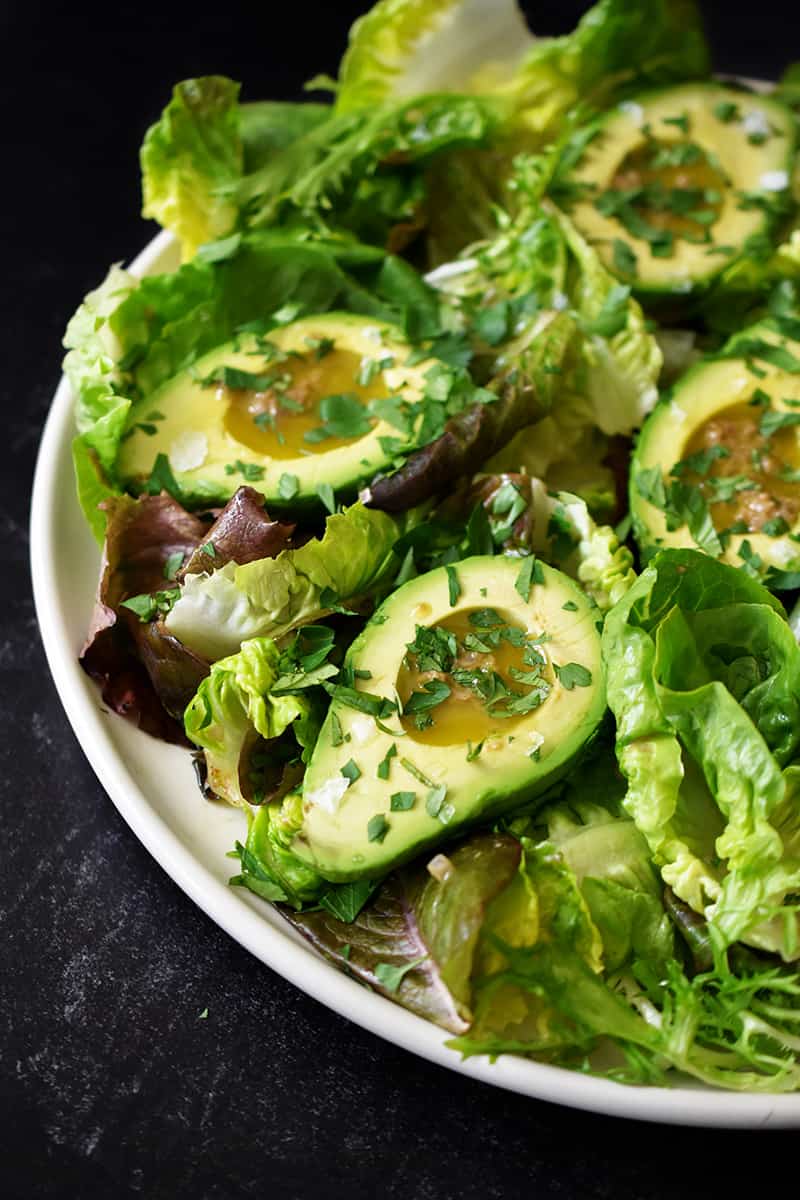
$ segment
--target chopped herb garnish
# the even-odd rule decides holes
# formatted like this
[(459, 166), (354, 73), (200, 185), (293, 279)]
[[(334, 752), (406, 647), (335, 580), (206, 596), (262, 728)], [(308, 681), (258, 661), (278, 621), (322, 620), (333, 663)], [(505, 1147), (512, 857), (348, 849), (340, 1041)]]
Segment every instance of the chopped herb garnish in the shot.
[(408, 811), (413, 808), (416, 800), (416, 793), (412, 791), (399, 791), (391, 795), (390, 800), (390, 807), (391, 811)]
[(407, 758), (404, 757), (400, 759), (400, 763), (408, 773), (409, 773), (421, 783), (430, 788), (436, 788), (436, 784)]
[(361, 777), (362, 773), (360, 769), (354, 761), (351, 759), (341, 767), (341, 775), (348, 779), (351, 785)]
[(154, 620), (157, 615), (168, 613), (180, 595), (180, 588), (161, 590), (151, 594), (142, 594), (131, 597), (122, 602), (121, 606), (126, 608), (135, 613), (143, 623)]
[(423, 955), (408, 963), (398, 966), (382, 962), (377, 963), (374, 970), (376, 980), (385, 990), (393, 994), (397, 992), (405, 976), (426, 959), (428, 955)]
[(586, 687), (591, 685), (592, 679), (592, 674), (587, 668), (580, 664), (574, 662), (559, 666), (554, 663), (553, 668), (556, 675), (562, 685), (566, 690), (571, 691), (575, 687)]
[(343, 744), (344, 738), (341, 723), (337, 714), (331, 710), (331, 746), (337, 747)]
[(447, 684), (438, 679), (430, 679), (425, 682), (422, 691), (413, 691), (404, 704), (404, 713), (410, 715), (422, 712), (426, 712), (442, 703), (450, 697), (451, 689)]
[(612, 257), (615, 269), (623, 274), (632, 276), (636, 275), (637, 269), (637, 258), (636, 254), (630, 245), (622, 239), (616, 238), (613, 241)]
[(376, 774), (379, 779), (386, 780), (389, 778), (391, 759), (397, 756), (397, 747), (393, 742), (388, 749), (384, 757), (378, 765)]
[(461, 589), (456, 571), (453, 566), (448, 564), (445, 568), (448, 584), (449, 602), (451, 607), (455, 606), (461, 594)]
[(480, 755), (486, 742), (482, 740), (473, 747), (472, 742), (468, 741), (467, 745), (468, 749), (467, 750), (466, 761), (469, 762), (475, 761)]
[(446, 798), (447, 792), (446, 785), (442, 784), (433, 788), (430, 792), (426, 800), (426, 810), (429, 815), (434, 818), (439, 818)]
[(179, 550), (169, 555), (164, 563), (163, 574), (165, 579), (170, 580), (174, 579), (184, 560), (184, 552)]
[(152, 470), (142, 489), (143, 493), (150, 495), (157, 495), (164, 490), (175, 499), (182, 503), (183, 497), (181, 489), (173, 473), (168, 457), (160, 452), (156, 457)]
[(305, 337), (304, 342), (314, 354), (315, 360), (319, 362), (332, 352), (335, 346), (334, 339), (327, 337)]
[(328, 483), (321, 483), (316, 488), (316, 493), (327, 511), (332, 515), (336, 513), (336, 502), (333, 487)]
[(687, 114), (683, 114), (675, 117), (666, 117), (662, 119), (664, 124), (672, 125), (680, 129), (683, 133), (688, 135), (689, 131), (689, 119)]
[(578, 611), (578, 607), (577, 603), (571, 600), (567, 600), (562, 606), (562, 609), (566, 611), (573, 612)]
[(535, 555), (528, 555), (522, 562), (515, 584), (515, 589), (525, 602), (529, 602), (531, 589), (534, 584), (544, 585), (544, 574), (541, 565)]
[(769, 438), (782, 429), (794, 426), (800, 425), (800, 412), (792, 412), (788, 413), (771, 410), (763, 414), (759, 423), (759, 431), (764, 438)]
[(738, 118), (739, 114), (739, 109), (737, 103), (730, 101), (721, 101), (713, 107), (713, 114), (719, 120), (725, 123), (729, 123)]
[(390, 828), (389, 822), (384, 814), (380, 813), (373, 816), (369, 821), (367, 825), (367, 838), (369, 842), (377, 842), (381, 843), (385, 838)]
[(244, 479), (251, 482), (263, 480), (265, 473), (265, 468), (255, 463), (247, 463), (237, 459), (234, 463), (225, 464), (225, 471), (226, 475), (241, 474)]
[(782, 536), (788, 532), (790, 527), (787, 521), (782, 516), (778, 516), (763, 523), (760, 532), (770, 537), (777, 537)]
[(312, 444), (333, 437), (347, 439), (360, 437), (369, 432), (372, 426), (369, 414), (360, 400), (354, 393), (342, 393), (325, 396), (319, 403), (319, 413), (321, 425), (305, 433), (304, 440)]
[(326, 681), (322, 684), (328, 693), (336, 701), (355, 710), (377, 718), (384, 719), (392, 715), (396, 710), (396, 704), (391, 700), (358, 690), (344, 684), (332, 684)]
[(361, 880), (332, 886), (321, 895), (319, 905), (339, 920), (345, 923), (352, 923), (379, 885), (380, 881), (374, 880)]
[(281, 499), (290, 500), (294, 498), (300, 490), (300, 483), (299, 479), (296, 475), (288, 473), (283, 473), (278, 482), (278, 494)]

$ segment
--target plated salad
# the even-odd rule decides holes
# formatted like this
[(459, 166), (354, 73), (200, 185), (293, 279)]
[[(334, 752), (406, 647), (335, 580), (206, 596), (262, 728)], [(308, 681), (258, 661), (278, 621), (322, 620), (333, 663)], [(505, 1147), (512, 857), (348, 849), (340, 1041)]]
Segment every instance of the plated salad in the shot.
[(140, 280), (116, 265), (68, 324), (65, 369), (76, 398), (75, 470), (80, 504), (103, 552), (97, 603), (81, 658), (109, 706), (153, 736), (184, 744), (198, 782), (197, 823), (207, 802), (234, 804), (246, 815), (232, 883), (264, 899), (344, 972), (446, 1030), (461, 1055), (517, 1054), (642, 1085), (690, 1076), (719, 1088), (782, 1092), (800, 1089), (800, 503), (800, 69), (767, 92), (716, 80), (692, 0), (600, 0), (568, 36), (536, 39), (512, 0), (381, 0), (353, 26), (337, 78), (310, 81), (321, 102), (241, 101), (235, 81), (214, 76), (182, 81), (141, 146), (144, 213), (175, 235), (182, 265)]

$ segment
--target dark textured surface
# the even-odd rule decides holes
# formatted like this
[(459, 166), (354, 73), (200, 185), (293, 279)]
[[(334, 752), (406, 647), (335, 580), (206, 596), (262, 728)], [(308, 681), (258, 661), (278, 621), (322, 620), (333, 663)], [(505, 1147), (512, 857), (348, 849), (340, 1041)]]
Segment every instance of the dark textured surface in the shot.
[[(771, 1181), (795, 1174), (794, 1134), (753, 1135), (660, 1129), (575, 1113), (491, 1090), (417, 1060), (340, 1020), (252, 959), (194, 908), (142, 849), (102, 792), (70, 731), (46, 670), (29, 593), (26, 530), (30, 476), (40, 429), (58, 373), (60, 336), (67, 316), (112, 260), (132, 257), (152, 232), (138, 218), (137, 146), (176, 78), (213, 70), (244, 80), (246, 96), (295, 96), (303, 78), (335, 66), (355, 3), (256, 5), (231, 0), (213, 11), (186, 3), (57, 5), (37, 0), (2, 5), (3, 217), (2, 392), (6, 456), (0, 477), (5, 599), (0, 609), (3, 733), (0, 749), (3, 836), (0, 865), (0, 1197), (20, 1199), (146, 1196), (168, 1200), (219, 1198), (428, 1197), (678, 1197), (692, 1191), (745, 1196), (765, 1160)], [(780, 3), (750, 5), (739, 22), (732, 5), (707, 5), (720, 68), (774, 74), (788, 52)], [(553, 1), (530, 7), (541, 30), (563, 29), (584, 6)]]

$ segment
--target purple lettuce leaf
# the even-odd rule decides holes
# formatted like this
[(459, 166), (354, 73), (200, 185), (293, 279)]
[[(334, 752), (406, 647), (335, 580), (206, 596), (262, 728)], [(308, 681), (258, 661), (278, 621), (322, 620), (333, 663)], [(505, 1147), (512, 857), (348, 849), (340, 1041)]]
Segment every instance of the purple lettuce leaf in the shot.
[(365, 984), (452, 1033), (465, 1034), (472, 1021), (470, 980), (476, 948), (490, 903), (511, 883), (521, 863), (521, 845), (515, 838), (499, 834), (474, 835), (447, 854), (430, 861), (435, 875), (423, 864), (402, 869), (389, 876), (351, 923), (343, 921), (324, 908), (298, 913), (282, 907), (283, 915), (325, 956)]

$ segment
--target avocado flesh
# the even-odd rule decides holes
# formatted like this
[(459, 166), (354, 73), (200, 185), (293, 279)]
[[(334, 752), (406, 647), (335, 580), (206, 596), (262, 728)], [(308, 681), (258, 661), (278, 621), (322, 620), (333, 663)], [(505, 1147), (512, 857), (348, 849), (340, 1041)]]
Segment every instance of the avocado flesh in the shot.
[[(759, 359), (756, 375), (743, 357), (702, 361), (689, 370), (649, 415), (641, 431), (631, 463), (629, 499), (635, 537), (646, 558), (662, 548), (698, 548), (686, 524), (668, 531), (665, 513), (641, 496), (636, 481), (641, 472), (658, 467), (667, 480), (674, 465), (715, 442), (708, 434), (710, 422), (719, 422), (728, 456), (717, 461), (704, 476), (683, 476), (696, 483), (728, 474), (752, 476), (759, 486), (736, 493), (733, 505), (710, 506), (711, 515), (718, 530), (729, 527), (741, 506), (742, 513), (757, 512), (762, 499), (765, 520), (775, 517), (775, 507), (767, 503), (767, 496), (777, 493), (778, 507), (789, 514), (800, 509), (800, 484), (783, 481), (771, 489), (763, 473), (749, 466), (751, 450), (764, 447), (764, 438), (752, 439), (753, 427), (766, 411), (796, 415), (800, 410), (800, 375)], [(800, 544), (791, 537), (800, 535), (800, 516), (792, 518), (784, 535), (772, 536), (752, 528), (731, 535), (720, 558), (734, 566), (742, 566), (741, 544), (748, 541), (751, 553), (760, 556), (765, 567), (791, 568), (800, 557)], [(800, 425), (790, 425), (773, 436), (769, 460), (776, 475), (782, 464), (790, 470), (800, 468)], [(800, 343), (781, 335), (767, 321), (751, 327), (738, 336), (744, 340), (763, 341), (780, 346), (800, 361)], [(770, 407), (751, 403), (757, 392), (770, 398)], [(745, 425), (740, 420), (748, 411), (754, 415)]]
[[(371, 430), (356, 437), (331, 437), (310, 441), (304, 436), (321, 427), (318, 402), (327, 395), (349, 393), (363, 402), (397, 393), (410, 402), (420, 398), (431, 360), (405, 365), (411, 349), (396, 327), (349, 313), (326, 313), (271, 330), (265, 339), (288, 357), (277, 358), (259, 346), (259, 338), (249, 333), (218, 347), (133, 406), (118, 463), (120, 478), (133, 491), (140, 490), (153, 468), (158, 453), (166, 454), (177, 483), (189, 493), (225, 501), (245, 482), (263, 494), (269, 507), (277, 509), (319, 504), (318, 488), (327, 483), (336, 494), (353, 495), (361, 484), (389, 466), (393, 455), (382, 447), (380, 438), (400, 438), (400, 431), (384, 420), (373, 420)], [(261, 377), (290, 377), (285, 391), (238, 388), (200, 382), (225, 367)], [(364, 384), (357, 380), (363, 363), (392, 360)]]
[[(743, 252), (747, 239), (768, 229), (772, 218), (762, 207), (740, 208), (742, 192), (776, 195), (784, 176), (788, 188), (796, 137), (794, 121), (787, 109), (767, 96), (746, 94), (710, 82), (641, 93), (616, 107), (601, 122), (568, 181), (585, 190), (569, 212), (580, 231), (594, 245), (606, 266), (643, 294), (685, 294), (707, 283)], [(631, 234), (616, 214), (599, 212), (595, 202), (607, 189), (631, 187), (637, 181), (635, 168), (648, 144), (673, 151), (692, 142), (703, 155), (697, 162), (665, 168), (655, 174), (667, 189), (708, 188), (719, 193), (719, 200), (697, 204), (697, 210), (717, 218), (708, 224), (671, 213), (637, 209), (645, 218), (674, 232), (671, 254), (654, 254), (647, 239)], [(637, 257), (635, 273), (623, 272), (615, 255), (615, 241), (625, 242)], [(710, 241), (702, 240), (707, 229)]]
[[(460, 738), (448, 744), (436, 745), (435, 728), (417, 733), (408, 718), (386, 717), (382, 731), (374, 718), (333, 699), (304, 778), (303, 825), (292, 843), (292, 851), (331, 881), (376, 877), (469, 826), (511, 810), (545, 791), (565, 773), (597, 727), (605, 711), (605, 684), (595, 606), (570, 578), (541, 564), (544, 582), (532, 585), (528, 603), (515, 588), (523, 559), (477, 556), (454, 565), (461, 595), (451, 607), (448, 574), (440, 567), (404, 585), (384, 602), (348, 651), (346, 663), (356, 671), (370, 671), (369, 679), (356, 679), (356, 689), (391, 698), (402, 671), (407, 644), (413, 642), (417, 625), (432, 627), (459, 614), (491, 607), (507, 622), (533, 636), (549, 634), (542, 646), (549, 664), (578, 663), (592, 673), (589, 686), (564, 687), (548, 665), (551, 690), (541, 706), (487, 737), (479, 755), (467, 761), (475, 715), (473, 707)], [(435, 786), (446, 785), (447, 824), (425, 807), (432, 788), (413, 774), (415, 769)], [(413, 808), (392, 812), (391, 796), (401, 792), (415, 792)], [(388, 825), (382, 840), (370, 840), (369, 823), (382, 813)], [(395, 745), (385, 781), (378, 774), (378, 768)], [(344, 790), (345, 778), (352, 763), (361, 774)]]

